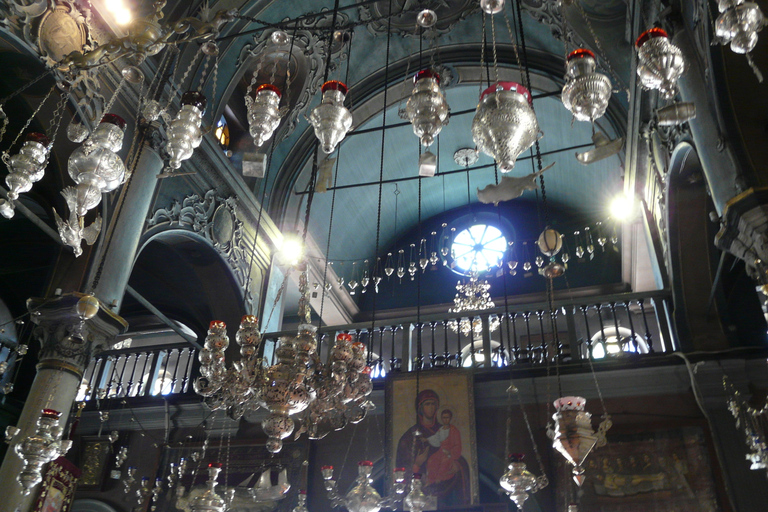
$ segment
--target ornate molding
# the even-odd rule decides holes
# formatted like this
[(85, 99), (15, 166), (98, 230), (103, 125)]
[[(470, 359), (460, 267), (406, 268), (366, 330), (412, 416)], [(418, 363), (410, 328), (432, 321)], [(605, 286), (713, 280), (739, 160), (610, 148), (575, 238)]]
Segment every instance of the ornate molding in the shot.
[[(436, 12), (438, 20), (433, 31), (440, 35), (450, 32), (455, 25), (469, 16), (480, 11), (479, 2), (472, 0), (437, 0), (429, 7)], [(392, 17), (391, 30), (400, 35), (414, 37), (418, 34), (416, 22), (416, 17), (421, 8), (419, 0), (392, 0), (392, 11), (403, 11), (402, 15)], [(372, 4), (362, 6), (358, 8), (360, 20), (366, 24), (369, 31), (374, 35), (386, 33), (389, 26), (389, 21), (386, 17), (389, 11), (390, 0), (383, 0)]]
[[(290, 105), (290, 110), (284, 119), (274, 140), (280, 142), (289, 136), (295, 129), (301, 116), (305, 113), (310, 103), (315, 96), (325, 75), (327, 48), (327, 33), (331, 26), (333, 15), (327, 11), (324, 15), (301, 21), (295, 31), (287, 30), (293, 37), (293, 47), (290, 41), (281, 45), (275, 45), (271, 40), (272, 31), (265, 31), (243, 46), (236, 62), (236, 69), (245, 66), (248, 70), (244, 76), (250, 81), (251, 71), (258, 72), (271, 65), (276, 53), (286, 56), (291, 55), (290, 63), (293, 80), (303, 77), (301, 84), (291, 83), (291, 88), (282, 96)], [(347, 42), (343, 41), (331, 47), (332, 54), (342, 59), (346, 58)], [(350, 19), (343, 13), (338, 13), (336, 26), (346, 25)], [(332, 60), (332, 72), (336, 65)], [(275, 78), (285, 80), (284, 75)], [(293, 89), (298, 85), (298, 93)]]
[(251, 262), (250, 255), (254, 249), (254, 240), (247, 240), (243, 222), (237, 215), (237, 200), (233, 197), (222, 198), (213, 190), (209, 190), (202, 198), (197, 194), (188, 195), (180, 202), (176, 199), (169, 207), (156, 209), (147, 222), (148, 227), (159, 227), (164, 225), (169, 228), (179, 228), (191, 231), (206, 239), (219, 253), (230, 268), (239, 286), (246, 291), (243, 299), (247, 310), (253, 311), (254, 301), (251, 289), (253, 282), (249, 277), (248, 267)]
[(101, 303), (97, 314), (86, 321), (77, 314), (76, 309), (78, 302), (83, 295), (78, 293), (73, 293), (50, 299), (32, 298), (27, 301), (27, 307), (31, 314), (32, 322), (36, 325), (32, 333), (41, 344), (39, 356), (40, 366), (61, 369), (81, 376), (92, 356), (109, 347), (117, 334), (127, 331), (128, 323), (110, 310), (105, 304)]

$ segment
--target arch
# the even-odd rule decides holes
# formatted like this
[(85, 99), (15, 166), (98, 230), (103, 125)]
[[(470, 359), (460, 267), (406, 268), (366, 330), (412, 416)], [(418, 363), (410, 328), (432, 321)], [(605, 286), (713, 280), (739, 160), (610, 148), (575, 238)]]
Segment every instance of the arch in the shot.
[(666, 197), (667, 233), (666, 240), (667, 250), (666, 261), (675, 304), (674, 316), (681, 349), (686, 350), (703, 350), (722, 349), (728, 346), (718, 312), (718, 304), (710, 304), (709, 299), (714, 280), (715, 254), (708, 212), (712, 207), (698, 154), (694, 146), (687, 142), (682, 142), (675, 147), (669, 161), (665, 193)]
[[(209, 322), (213, 320), (223, 320), (229, 325), (237, 326), (244, 311), (243, 293), (231, 268), (216, 248), (204, 237), (192, 231), (181, 229), (161, 229), (148, 236), (138, 251), (128, 284), (170, 318), (188, 326), (201, 338), (205, 336)], [(120, 313), (131, 322), (132, 328), (147, 321), (138, 318), (146, 311), (128, 295)], [(130, 320), (132, 314), (137, 320)]]

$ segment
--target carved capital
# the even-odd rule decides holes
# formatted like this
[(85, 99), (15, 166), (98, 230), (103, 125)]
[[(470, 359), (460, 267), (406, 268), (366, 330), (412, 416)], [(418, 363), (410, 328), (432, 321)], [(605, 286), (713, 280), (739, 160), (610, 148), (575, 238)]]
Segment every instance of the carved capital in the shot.
[(27, 307), (30, 312), (32, 321), (36, 326), (33, 333), (41, 344), (38, 367), (54, 368), (69, 372), (81, 377), (92, 356), (110, 346), (116, 335), (125, 332), (129, 326), (125, 320), (111, 311), (109, 307), (99, 301), (99, 308), (93, 317), (86, 319), (77, 312), (78, 301), (86, 295), (77, 292), (49, 299), (33, 298), (27, 299)]

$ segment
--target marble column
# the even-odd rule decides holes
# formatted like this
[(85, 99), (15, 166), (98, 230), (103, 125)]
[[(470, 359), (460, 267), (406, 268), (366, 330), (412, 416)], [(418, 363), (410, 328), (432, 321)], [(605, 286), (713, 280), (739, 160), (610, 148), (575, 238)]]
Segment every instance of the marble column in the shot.
[[(157, 183), (157, 175), (162, 169), (163, 163), (157, 152), (159, 138), (155, 129), (145, 127), (146, 132), (138, 162), (133, 175), (123, 187), (118, 203), (123, 205), (112, 218), (102, 246), (99, 250), (86, 285), (90, 296), (75, 292), (56, 297), (28, 299), (27, 305), (32, 322), (36, 325), (33, 334), (41, 343), (37, 373), (17, 425), (20, 430), (12, 441), (0, 470), (0, 512), (29, 512), (36, 501), (39, 485), (32, 489), (30, 494), (25, 496), (16, 476), (21, 472), (24, 463), (14, 451), (14, 446), (36, 431), (36, 423), (43, 409), (53, 409), (62, 413), (60, 425), (65, 426), (85, 371), (92, 356), (113, 343), (115, 336), (127, 330), (127, 322), (116, 314), (124, 293)], [(82, 303), (83, 296), (88, 298), (88, 304)]]

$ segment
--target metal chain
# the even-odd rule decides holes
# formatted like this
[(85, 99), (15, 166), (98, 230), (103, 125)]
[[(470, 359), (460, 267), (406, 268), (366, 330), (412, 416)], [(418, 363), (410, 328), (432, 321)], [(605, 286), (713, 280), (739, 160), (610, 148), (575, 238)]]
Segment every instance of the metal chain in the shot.
[[(339, 145), (336, 156), (336, 167), (334, 175), (333, 189), (331, 196), (331, 203), (329, 215), (329, 224), (325, 255), (326, 255), (323, 274), (322, 285), (323, 288), (320, 307), (318, 326), (320, 326), (324, 312), (324, 308), (326, 293), (327, 276), (330, 263), (328, 256), (330, 252), (336, 197), (336, 186), (338, 181), (338, 177), (340, 162), (340, 158), (343, 146)], [(348, 50), (347, 66), (345, 74), (345, 83), (348, 83), (350, 70), (352, 43), (354, 39), (353, 33), (350, 33), (350, 40)], [(353, 108), (350, 100), (350, 110)]]
[[(595, 43), (597, 49), (606, 67), (617, 86), (620, 84), (624, 84), (624, 89), (628, 96), (629, 99), (630, 90), (614, 70), (611, 65), (608, 56), (603, 47), (595, 31), (589, 18), (578, 1), (575, 2), (572, 2), (576, 7), (587, 26), (589, 32)], [(621, 89), (614, 89), (613, 92), (616, 93), (621, 91)], [(565, 19), (565, 15), (561, 13), (564, 19)]]
[(33, 119), (37, 116), (41, 109), (53, 92), (57, 87), (55, 83), (38, 106), (29, 118), (28, 118), (23, 126), (17, 134), (13, 141), (9, 146), (7, 150), (3, 152), (2, 157), (3, 162), (8, 166), (10, 161), (10, 157), (9, 150), (14, 146), (15, 146), (21, 136), (27, 129), (31, 123)]
[[(202, 45), (194, 55), (190, 63), (187, 67), (178, 85), (175, 84), (173, 76), (170, 77), (170, 83), (172, 87), (176, 88), (179, 93), (182, 93), (181, 89), (186, 81), (192, 69), (195, 65), (198, 59), (202, 53)], [(173, 95), (169, 95), (168, 100), (163, 110), (167, 111), (171, 104), (173, 99)]]
[(482, 36), (481, 40), (482, 42), (481, 47), (480, 66), (481, 74), (480, 72), (479, 89), (479, 95), (482, 95), (483, 89), (483, 85), (482, 70), (485, 66), (485, 54), (487, 41), (486, 30), (486, 16), (483, 12), (482, 19)]
[(510, 37), (510, 39), (518, 68), (522, 75), (522, 62), (519, 55), (518, 47), (515, 34), (511, 26), (506, 10), (502, 10), (505, 21)]
[(492, 13), (490, 16), (492, 37), (492, 45), (494, 65), (495, 80), (498, 84), (499, 80), (498, 56), (497, 55), (496, 32), (495, 27), (495, 17)]
[(126, 77), (123, 75), (120, 80), (111, 97), (107, 104), (104, 106), (103, 111), (105, 114), (109, 113), (117, 98), (120, 92), (124, 86), (126, 82)]
[[(385, 73), (383, 99), (382, 128), (379, 178), (376, 231), (376, 240), (374, 257), (378, 257), (380, 248), (381, 214), (382, 205), (383, 183), (386, 129), (389, 76), (389, 63), (391, 43), (391, 16), (388, 22), (385, 67)], [(375, 324), (377, 299), (378, 293), (373, 293), (373, 307), (371, 317), (371, 327), (369, 337), (373, 335)], [(392, 0), (389, 0), (389, 13), (392, 9)]]
[[(130, 173), (132, 173), (132, 165), (129, 165), (137, 150), (137, 143), (140, 131), (137, 126), (135, 129), (134, 127), (133, 137), (127, 154), (125, 159), (126, 165), (126, 180), (130, 177)], [(145, 83), (142, 81), (139, 87), (139, 100), (137, 103), (137, 111), (135, 119), (139, 119), (141, 114), (141, 109), (144, 102), (150, 96), (148, 90), (146, 96), (144, 90)]]
[(69, 97), (69, 92), (62, 91), (61, 97), (52, 118), (49, 130), (52, 130), (49, 147), (46, 153), (45, 160), (43, 164), (43, 168), (46, 168), (49, 163), (52, 153), (52, 148), (57, 136), (62, 120), (64, 110), (66, 107)]

